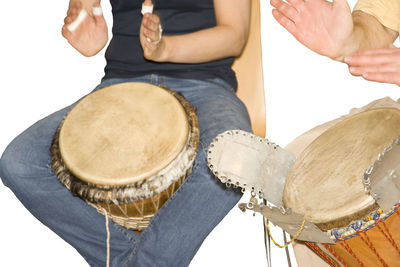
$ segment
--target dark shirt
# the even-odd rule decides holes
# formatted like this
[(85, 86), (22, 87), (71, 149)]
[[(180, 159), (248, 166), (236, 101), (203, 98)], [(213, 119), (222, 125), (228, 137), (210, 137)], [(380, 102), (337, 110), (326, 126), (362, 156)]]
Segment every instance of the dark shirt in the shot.
[[(124, 78), (135, 77), (151, 73), (180, 78), (197, 79), (221, 78), (226, 81), (235, 89), (237, 84), (235, 75), (231, 68), (234, 58), (232, 57), (199, 64), (173, 63), (160, 63), (149, 61), (144, 58), (139, 39), (139, 33), (142, 17), (141, 12), (141, 8), (143, 0), (110, 0), (112, 6), (113, 20), (113, 27), (112, 29), (113, 37), (106, 52), (106, 56), (107, 64), (105, 68), (105, 78)], [(176, 35), (188, 33), (215, 26), (216, 21), (213, 4), (213, 0), (153, 0), (154, 8), (154, 12), (160, 17), (164, 35)]]

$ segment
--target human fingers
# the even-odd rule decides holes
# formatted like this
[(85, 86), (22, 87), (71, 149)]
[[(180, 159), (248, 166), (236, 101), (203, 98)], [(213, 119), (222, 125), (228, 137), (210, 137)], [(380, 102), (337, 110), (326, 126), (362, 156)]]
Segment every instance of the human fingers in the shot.
[(73, 3), (69, 8), (67, 12), (67, 16), (77, 16), (79, 12), (82, 8), (82, 4), (79, 0), (78, 2)]
[(345, 57), (344, 62), (350, 66), (370, 66), (386, 64), (397, 64), (400, 60), (400, 54), (385, 53), (381, 54), (375, 53), (373, 54), (354, 54), (350, 56)]
[(303, 0), (287, 0), (288, 3), (298, 10), (300, 10), (301, 6), (306, 2)]
[(142, 23), (145, 28), (151, 31), (158, 32), (160, 23), (160, 20), (158, 16), (153, 14), (148, 14), (148, 13), (143, 16), (143, 18)]
[(272, 12), (273, 16), (278, 23), (282, 26), (290, 33), (293, 35), (295, 35), (296, 30), (296, 26), (294, 22), (285, 16), (280, 12), (278, 10), (274, 9)]
[(106, 24), (105, 18), (104, 18), (102, 9), (100, 3), (100, 2), (96, 3), (92, 6), (92, 12), (93, 18), (96, 24), (98, 25), (102, 24)]
[(298, 15), (298, 11), (297, 9), (281, 0), (270, 0), (271, 5), (275, 8), (290, 20), (295, 21), (295, 19)]
[(75, 31), (86, 18), (88, 15), (87, 11), (86, 10), (82, 8), (77, 16), (72, 22), (67, 25), (67, 29), (71, 32)]
[(387, 54), (391, 54), (400, 53), (400, 49), (398, 48), (392, 47), (394, 48), (379, 48), (362, 50), (356, 51), (356, 52), (352, 54), (355, 55), (360, 56), (365, 55), (370, 55)]
[(143, 16), (144, 15), (147, 13), (153, 13), (153, 4), (151, 0), (145, 0), (142, 4), (142, 8), (141, 12)]
[(103, 15), (103, 12), (101, 7), (100, 2), (97, 2), (93, 4), (92, 8), (92, 12), (93, 16), (98, 17)]
[(68, 9), (67, 15), (64, 20), (64, 23), (67, 24), (71, 23), (74, 19), (75, 20), (79, 13), (82, 7), (81, 3), (79, 2), (77, 2)]
[(365, 79), (365, 80), (378, 82), (385, 83), (395, 84), (399, 86), (400, 86), (400, 78), (399, 73), (395, 72), (385, 72), (383, 73), (366, 73), (361, 76)]
[(162, 29), (159, 18), (158, 16), (151, 14), (145, 14), (142, 23), (142, 31), (145, 38), (147, 42), (151, 42), (156, 45), (157, 43), (161, 41), (162, 35)]
[(64, 24), (62, 28), (62, 36), (68, 40), (72, 37), (72, 32), (67, 29), (67, 24)]
[(70, 17), (68, 16), (64, 18), (64, 24), (69, 24), (74, 20)]
[(349, 67), (349, 71), (352, 75), (357, 76), (362, 76), (363, 74), (370, 73), (383, 73), (396, 72), (397, 70), (396, 66), (390, 64), (386, 64), (387, 65), (362, 66), (351, 66)]
[(144, 49), (145, 51), (145, 53), (147, 56), (157, 49), (157, 45), (152, 42), (145, 42), (144, 45), (146, 49)]

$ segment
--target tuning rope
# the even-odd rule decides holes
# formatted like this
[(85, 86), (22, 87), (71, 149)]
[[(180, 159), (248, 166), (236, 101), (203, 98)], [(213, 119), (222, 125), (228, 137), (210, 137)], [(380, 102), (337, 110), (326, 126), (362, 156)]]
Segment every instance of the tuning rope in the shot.
[(300, 227), (300, 228), (294, 237), (283, 245), (278, 244), (274, 239), (271, 234), (269, 226), (269, 221), (265, 216), (264, 218), (265, 224), (269, 235), (271, 239), (275, 246), (279, 247), (280, 248), (285, 248), (289, 245), (295, 240), (298, 238), (304, 228), (306, 220), (304, 218)]

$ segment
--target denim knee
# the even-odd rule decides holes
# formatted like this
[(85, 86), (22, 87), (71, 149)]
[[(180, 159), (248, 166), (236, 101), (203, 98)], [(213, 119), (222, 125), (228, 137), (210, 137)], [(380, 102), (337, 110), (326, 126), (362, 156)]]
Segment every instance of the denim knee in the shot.
[(0, 159), (0, 177), (4, 185), (8, 187), (9, 186), (9, 182), (8, 181), (12, 175), (9, 173), (12, 173), (12, 162), (13, 156), (11, 155), (12, 153), (9, 148), (10, 147), (7, 147)]
[(33, 180), (32, 177), (40, 177), (47, 176), (51, 173), (50, 168), (49, 156), (50, 152), (46, 153), (49, 155), (41, 155), (42, 149), (38, 152), (36, 148), (41, 145), (28, 142), (33, 138), (28, 135), (22, 134), (12, 141), (8, 146), (0, 159), (0, 176), (4, 185), (11, 188), (14, 192), (19, 189), (23, 189), (23, 191), (27, 191), (32, 185)]

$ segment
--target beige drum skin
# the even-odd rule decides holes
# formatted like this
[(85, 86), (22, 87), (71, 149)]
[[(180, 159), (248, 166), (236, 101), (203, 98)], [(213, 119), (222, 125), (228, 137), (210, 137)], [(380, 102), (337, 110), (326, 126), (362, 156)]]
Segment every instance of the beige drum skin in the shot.
[[(374, 199), (364, 191), (362, 180), (363, 174), (377, 159), (379, 154), (396, 139), (400, 136), (400, 103), (384, 97), (360, 109), (353, 109), (350, 114), (316, 127), (296, 139), (285, 148), (296, 154), (298, 158), (290, 172), (287, 179), (284, 192), (284, 200), (285, 206), (302, 215), (309, 221), (314, 223), (322, 230), (343, 233), (334, 245), (308, 242), (296, 242), (294, 248), (299, 266), (322, 266), (327, 265), (318, 259), (303, 246), (304, 243), (315, 252), (327, 263), (332, 266), (400, 266), (400, 231), (398, 226), (400, 222), (400, 215), (395, 202), (393, 210), (386, 214), (382, 214)], [(354, 224), (363, 222), (363, 226), (358, 230), (345, 232)]]
[[(56, 133), (52, 148), (53, 158), (53, 168), (60, 179), (71, 191), (86, 200), (104, 214), (106, 210), (113, 219), (124, 226), (138, 230), (143, 229), (142, 220), (145, 226), (152, 216), (176, 190), (190, 171), (196, 152), (199, 136), (198, 123), (194, 107), (174, 91), (149, 84), (132, 82), (117, 84), (103, 88), (81, 99), (67, 115)], [(132, 224), (127, 222), (133, 220)]]

